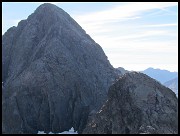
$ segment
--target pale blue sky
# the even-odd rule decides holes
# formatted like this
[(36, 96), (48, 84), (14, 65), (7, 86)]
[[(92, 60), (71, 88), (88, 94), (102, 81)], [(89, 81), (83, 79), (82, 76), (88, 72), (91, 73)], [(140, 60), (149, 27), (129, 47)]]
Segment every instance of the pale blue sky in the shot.
[[(86, 32), (102, 47), (106, 54), (111, 64), (115, 67), (123, 67), (128, 70), (134, 70), (138, 71), (143, 70), (149, 67), (164, 69), (171, 71), (178, 71), (178, 44), (177, 29), (178, 25), (177, 21), (178, 13), (178, 2), (172, 2), (169, 3), (165, 2), (144, 2), (137, 3), (133, 2), (93, 2), (89, 3), (89, 2), (84, 3), (80, 2), (51, 2), (64, 10), (79, 23)], [(16, 26), (20, 20), (25, 19), (32, 13), (33, 13), (36, 8), (44, 2), (29, 2), (25, 3), (19, 2), (2, 2), (2, 34), (8, 30), (11, 26)]]

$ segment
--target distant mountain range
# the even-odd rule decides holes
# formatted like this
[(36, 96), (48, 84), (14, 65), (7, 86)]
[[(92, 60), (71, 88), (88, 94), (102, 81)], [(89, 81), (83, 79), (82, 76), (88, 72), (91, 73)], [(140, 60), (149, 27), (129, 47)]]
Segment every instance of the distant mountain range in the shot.
[(178, 97), (178, 78), (177, 77), (164, 83), (164, 85), (174, 91)]
[(174, 91), (177, 96), (178, 96), (178, 72), (171, 72), (167, 70), (156, 69), (152, 68), (149, 68), (143, 71), (140, 71), (145, 74), (146, 74), (151, 77), (155, 79), (167, 87)]
[(163, 84), (168, 81), (177, 77), (178, 77), (178, 72), (171, 72), (167, 70), (156, 69), (152, 68), (148, 68), (148, 69), (143, 70), (145, 71), (139, 71), (157, 80)]

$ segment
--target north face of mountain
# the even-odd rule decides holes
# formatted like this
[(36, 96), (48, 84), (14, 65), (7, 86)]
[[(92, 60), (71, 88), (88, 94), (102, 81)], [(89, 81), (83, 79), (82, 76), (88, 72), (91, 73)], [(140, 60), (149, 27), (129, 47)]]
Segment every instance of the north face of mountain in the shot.
[(101, 108), (95, 115), (89, 117), (87, 125), (83, 132), (83, 133), (100, 134), (137, 134), (141, 133), (152, 134), (168, 134), (166, 133), (174, 134), (178, 134), (178, 100), (174, 92), (168, 88), (165, 87), (155, 80), (142, 73), (132, 72), (131, 73), (127, 73), (121, 77), (111, 86), (108, 92), (108, 98), (105, 104)]
[(80, 134), (85, 126), (88, 114), (97, 110), (103, 103), (106, 100), (108, 88), (116, 77), (114, 69), (109, 62), (101, 47), (88, 35), (84, 31), (66, 12), (54, 5), (50, 4), (42, 4), (26, 20), (20, 21), (17, 27), (10, 28), (2, 37), (2, 78), (3, 82), (2, 101), (2, 129), (3, 133), (37, 133), (38, 131), (53, 132), (60, 132), (68, 130), (73, 126)]

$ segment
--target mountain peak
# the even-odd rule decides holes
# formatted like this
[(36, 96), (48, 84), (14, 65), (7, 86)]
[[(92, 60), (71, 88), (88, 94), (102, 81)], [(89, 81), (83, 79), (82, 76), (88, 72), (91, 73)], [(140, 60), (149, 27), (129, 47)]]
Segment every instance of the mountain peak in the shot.
[[(101, 47), (93, 41), (70, 15), (60, 8), (52, 4), (45, 3), (38, 7), (33, 14), (30, 15), (27, 20), (20, 21), (17, 27), (11, 29), (11, 31), (4, 35), (2, 39), (2, 59), (3, 104), (3, 133), (37, 133), (39, 130), (42, 131), (58, 133), (70, 129), (72, 126), (79, 134), (85, 126), (86, 121), (90, 112), (99, 108), (105, 100), (107, 96), (107, 91), (109, 86), (116, 76), (113, 69)], [(9, 118), (11, 121), (9, 124)]]
[(69, 16), (64, 10), (57, 6), (53, 4), (47, 3), (43, 3), (45, 4), (40, 5), (35, 11), (32, 15), (29, 16), (38, 16), (38, 18), (42, 18), (42, 16), (43, 16), (48, 19), (51, 18), (52, 20), (52, 17), (56, 17), (54, 19), (58, 18), (58, 16)]
[(47, 3), (45, 3), (41, 5), (35, 10), (35, 12), (39, 12), (46, 13), (50, 11), (51, 11), (52, 14), (52, 10), (54, 12), (58, 11), (62, 11), (66, 12), (64, 10), (53, 4)]
[(57, 8), (57, 6), (53, 4), (49, 3), (44, 3), (40, 5), (39, 8), (45, 8), (43, 7), (48, 8)]

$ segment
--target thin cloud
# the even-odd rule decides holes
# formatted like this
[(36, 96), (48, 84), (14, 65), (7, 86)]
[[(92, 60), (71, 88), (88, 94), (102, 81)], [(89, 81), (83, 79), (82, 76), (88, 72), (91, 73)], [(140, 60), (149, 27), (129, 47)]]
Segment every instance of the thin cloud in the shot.
[(84, 15), (77, 16), (76, 18), (79, 22), (83, 22), (102, 21), (111, 20), (111, 21), (115, 20), (128, 19), (135, 18), (140, 15), (146, 11), (152, 10), (155, 9), (159, 9), (163, 10), (168, 7), (176, 6), (178, 4), (175, 2), (142, 2), (138, 3), (134, 2), (133, 3), (129, 2), (131, 3), (126, 3), (122, 5), (122, 3), (121, 3), (117, 6), (108, 10), (96, 12), (95, 13), (91, 13)]
[[(140, 25), (132, 23), (131, 24), (133, 18), (133, 20), (137, 19), (141, 19), (148, 14), (144, 14), (148, 11), (154, 11), (154, 9), (158, 9), (162, 12), (163, 12), (162, 8), (163, 9), (174, 6), (177, 6), (177, 3), (160, 2), (137, 3), (132, 2), (134, 3), (125, 3), (123, 4), (121, 3), (113, 8), (112, 8), (108, 10), (96, 12), (78, 16), (74, 16), (76, 21), (87, 31), (87, 33), (91, 35), (95, 41), (97, 38), (97, 41), (102, 47), (104, 46), (100, 40), (98, 40), (100, 38), (101, 40), (104, 39), (103, 41), (108, 41), (105, 43), (121, 42), (119, 41), (123, 39), (130, 40), (138, 38), (138, 39), (147, 37), (164, 36), (172, 35), (172, 33), (166, 30), (147, 30), (144, 28), (149, 28), (154, 27), (158, 28), (163, 27), (167, 27), (174, 26), (178, 25), (176, 23), (168, 24), (158, 24)], [(130, 24), (126, 24), (122, 22), (127, 22)], [(110, 38), (113, 37), (115, 38)]]
[(144, 31), (139, 33), (135, 33), (130, 35), (123, 36), (115, 38), (112, 39), (115, 40), (121, 40), (121, 39), (125, 40), (138, 39), (139, 37), (139, 39), (143, 38), (148, 37), (156, 36), (169, 35), (169, 32), (164, 30), (150, 30), (148, 31)]
[[(134, 70), (138, 69), (141, 63), (146, 68), (150, 66), (155, 67), (162, 66), (168, 68), (170, 62), (173, 63), (171, 69), (177, 67), (177, 63), (173, 60), (177, 60), (177, 39), (176, 34), (173, 30), (165, 29), (168, 27), (177, 26), (177, 23), (168, 23), (160, 24), (159, 21), (157, 25), (155, 20), (151, 25), (149, 22), (141, 24), (136, 23), (139, 19), (143, 20), (143, 19), (148, 17), (163, 16), (167, 14), (178, 15), (171, 11), (167, 9), (170, 7), (177, 6), (177, 3), (157, 3), (149, 2), (147, 3), (128, 3), (120, 4), (111, 9), (83, 15), (78, 16), (74, 16), (76, 21), (87, 31), (95, 41), (101, 45), (108, 57), (111, 63), (115, 67), (122, 66), (129, 69), (135, 68)], [(131, 62), (133, 57), (134, 63), (138, 64), (136, 68), (134, 66), (130, 66)], [(153, 40), (150, 39), (153, 38)]]
[(177, 24), (176, 23), (172, 23), (170, 24), (159, 24), (145, 25), (141, 27), (166, 27), (177, 26)]

